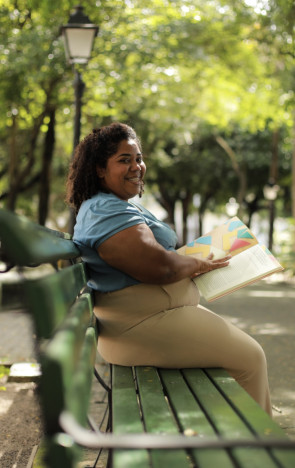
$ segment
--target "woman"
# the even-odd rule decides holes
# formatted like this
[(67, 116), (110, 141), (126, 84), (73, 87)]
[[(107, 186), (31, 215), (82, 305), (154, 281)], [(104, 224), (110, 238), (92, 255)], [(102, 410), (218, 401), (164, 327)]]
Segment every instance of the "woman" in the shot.
[(95, 290), (95, 311), (100, 323), (99, 352), (107, 362), (123, 365), (149, 365), (170, 368), (207, 367), (224, 367), (270, 415), (271, 409), (265, 354), (259, 344), (249, 336), (211, 311), (199, 305), (199, 292), (191, 278), (214, 269), (227, 267), (230, 256), (215, 261), (211, 256), (204, 260), (178, 254), (175, 250), (176, 236), (169, 226), (161, 222), (143, 207), (129, 202), (133, 197), (142, 195), (146, 168), (143, 160), (140, 142), (134, 130), (128, 126), (118, 122), (91, 132), (78, 146), (69, 173), (67, 188), (67, 201), (75, 210), (77, 217), (74, 232), (74, 239), (89, 270), (89, 286)]

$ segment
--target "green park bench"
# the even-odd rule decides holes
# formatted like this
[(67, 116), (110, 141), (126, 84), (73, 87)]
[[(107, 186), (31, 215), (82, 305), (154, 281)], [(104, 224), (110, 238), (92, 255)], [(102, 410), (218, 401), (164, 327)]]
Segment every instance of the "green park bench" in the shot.
[[(194, 467), (219, 468), (241, 467), (248, 468), (295, 467), (295, 443), (288, 439), (283, 431), (223, 369), (164, 369), (149, 367), (124, 367), (116, 365), (111, 366), (111, 382), (106, 384), (97, 374), (95, 366), (97, 340), (99, 336), (99, 324), (94, 316), (92, 294), (87, 287), (87, 270), (79, 257), (79, 252), (69, 236), (40, 226), (22, 217), (5, 210), (0, 210), (0, 235), (2, 256), (8, 268), (15, 268), (25, 270), (20, 278), (21, 290), (24, 294), (26, 307), (32, 315), (38, 341), (38, 357), (41, 364), (42, 373), (39, 384), (45, 431), (43, 443), (46, 452), (44, 466), (55, 468), (77, 467), (83, 448), (109, 449), (108, 467), (121, 468), (190, 468)], [(92, 384), (102, 384), (109, 392), (109, 403), (110, 431), (102, 432), (88, 425), (88, 411)], [(26, 273), (28, 266), (33, 267), (42, 266), (40, 277), (31, 279)]]

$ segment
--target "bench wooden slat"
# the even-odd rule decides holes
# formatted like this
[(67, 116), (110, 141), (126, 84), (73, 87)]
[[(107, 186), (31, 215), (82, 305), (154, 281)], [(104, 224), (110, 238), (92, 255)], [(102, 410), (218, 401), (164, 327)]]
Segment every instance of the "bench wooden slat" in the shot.
[(50, 338), (53, 332), (61, 323), (68, 312), (69, 307), (72, 305), (76, 297), (85, 285), (86, 279), (85, 266), (81, 263), (77, 264), (59, 271), (53, 274), (41, 278), (26, 281), (25, 291), (28, 309), (33, 313), (38, 338)]
[[(238, 412), (236, 412), (235, 408), (228, 404), (226, 400), (216, 387), (211, 384), (205, 374), (201, 369), (185, 369), (184, 374), (192, 389), (209, 418), (216, 429), (221, 436), (227, 439), (255, 438), (253, 433), (240, 417)], [(241, 467), (261, 468), (262, 467), (273, 468), (278, 466), (267, 451), (264, 449), (252, 449), (239, 448), (231, 450), (232, 456)]]
[(274, 449), (270, 449), (271, 452), (274, 456), (277, 461), (278, 459), (278, 466), (282, 466), (285, 468), (294, 468), (295, 464), (295, 450), (290, 450)]
[(0, 209), (0, 234), (1, 240), (5, 249), (5, 253), (8, 257), (15, 265), (24, 266), (46, 263), (55, 263), (61, 259), (71, 259), (79, 257), (80, 254), (78, 249), (73, 243), (57, 235), (53, 235), (54, 231), (33, 223), (26, 218), (15, 214), (8, 210)]
[[(140, 433), (144, 432), (143, 424), (140, 415), (132, 368), (114, 365), (112, 367), (112, 429), (114, 433)], [(112, 456), (112, 464), (114, 468), (150, 468), (149, 455), (147, 450), (114, 450)]]
[(85, 334), (85, 338), (78, 363), (77, 368), (73, 377), (72, 385), (70, 389), (66, 407), (69, 411), (73, 413), (78, 422), (85, 427), (87, 422), (87, 414), (89, 405), (91, 388), (93, 377), (93, 371), (96, 355), (96, 332), (94, 327), (88, 327)]
[[(246, 392), (241, 392), (241, 388), (233, 378), (224, 378), (228, 375), (223, 369), (209, 369), (206, 371), (218, 387), (226, 396), (226, 398), (230, 399), (240, 413), (251, 426), (253, 430), (258, 434), (259, 438), (266, 439), (273, 437), (285, 439), (286, 435), (282, 429), (277, 424), (274, 420), (272, 420)], [(270, 449), (276, 459), (285, 467), (292, 468), (295, 466), (295, 450)]]
[[(67, 401), (73, 401), (72, 395), (74, 380), (78, 374), (85, 372), (83, 357), (83, 353), (89, 353), (91, 349), (96, 352), (96, 344), (94, 339), (88, 337), (87, 340), (90, 344), (85, 343), (85, 337), (86, 331), (91, 320), (89, 316), (88, 301), (87, 297), (82, 297), (78, 304), (73, 307), (70, 313), (62, 325), (55, 334), (49, 343), (45, 342), (41, 349), (40, 357), (42, 369), (41, 384), (41, 392), (43, 400), (43, 409), (47, 426), (46, 428), (49, 433), (53, 433), (59, 430), (58, 421), (59, 415), (66, 407)], [(87, 395), (87, 382), (91, 385), (93, 373), (93, 368), (95, 356), (92, 355), (91, 361), (85, 361), (91, 371), (91, 375), (85, 374), (85, 391)], [(96, 335), (94, 328), (90, 333)], [(82, 350), (86, 345), (86, 351)], [(83, 369), (81, 372), (79, 365)]]
[[(186, 383), (180, 370), (164, 369), (159, 370), (161, 377), (170, 402), (177, 416), (182, 432), (187, 431), (191, 431), (201, 437), (217, 438), (216, 433)], [(227, 468), (234, 467), (233, 461), (230, 458), (226, 450), (217, 449), (219, 450), (201, 449), (203, 450), (193, 450), (192, 455), (195, 462), (199, 468), (205, 468), (217, 466), (220, 468)]]
[[(135, 370), (137, 379), (140, 403), (142, 409), (144, 422), (147, 432), (158, 433), (177, 434), (179, 430), (171, 409), (163, 397), (163, 390), (159, 377), (155, 368), (149, 367), (136, 367)], [(156, 468), (162, 468), (166, 466), (170, 468), (177, 468), (190, 467), (191, 463), (186, 450), (167, 450), (163, 451), (159, 450), (151, 450), (152, 466)]]
[(282, 429), (272, 420), (266, 412), (262, 410), (260, 406), (253, 400), (247, 392), (241, 391), (241, 388), (237, 382), (232, 378), (222, 369), (206, 369), (206, 373), (211, 377), (217, 387), (225, 396), (237, 409), (241, 415), (251, 426), (252, 430), (260, 434), (260, 438), (266, 438), (274, 437), (278, 438), (280, 437), (285, 438), (286, 436)]
[[(86, 426), (90, 395), (93, 376), (93, 366), (95, 361), (96, 351), (96, 330), (92, 327), (88, 327), (85, 334), (85, 339), (83, 343), (80, 355), (76, 358), (77, 362), (75, 366), (71, 365), (73, 372), (71, 376), (66, 370), (67, 362), (70, 358), (69, 353), (65, 349), (61, 341), (68, 334), (69, 336), (69, 330), (64, 331), (63, 337), (59, 337), (61, 343), (54, 343), (55, 339), (43, 358), (42, 362), (44, 371), (51, 370), (51, 378), (54, 379), (54, 392), (52, 392), (52, 382), (48, 381), (48, 378), (42, 380), (42, 385), (47, 385), (46, 393), (43, 393), (43, 406), (46, 413), (53, 410), (53, 414), (47, 415), (46, 419), (48, 422), (48, 417), (54, 419), (59, 417), (60, 411), (66, 409), (74, 415), (76, 419), (82, 426)], [(74, 442), (67, 434), (59, 433), (60, 427), (54, 427), (54, 423), (48, 428), (49, 436), (45, 440), (46, 459), (47, 459), (46, 467), (55, 468), (55, 467), (70, 468), (77, 467), (82, 454), (82, 448), (73, 443)], [(57, 398), (59, 405), (58, 412), (56, 412), (56, 400), (53, 409), (51, 402), (53, 398)], [(60, 386), (61, 394), (56, 391), (57, 381)], [(67, 342), (72, 341), (70, 336), (66, 337)], [(77, 354), (75, 345), (73, 354)], [(56, 347), (53, 353), (52, 346)]]

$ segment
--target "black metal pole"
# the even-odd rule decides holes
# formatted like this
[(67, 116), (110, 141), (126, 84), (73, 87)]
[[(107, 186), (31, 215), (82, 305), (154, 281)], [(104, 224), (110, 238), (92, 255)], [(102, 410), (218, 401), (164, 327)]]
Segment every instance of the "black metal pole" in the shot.
[(275, 210), (275, 202), (274, 200), (270, 200), (269, 203), (269, 238), (268, 247), (271, 252), (273, 245), (273, 234), (274, 228)]
[(77, 70), (75, 70), (75, 78), (73, 84), (74, 84), (75, 98), (75, 107), (74, 130), (73, 153), (73, 155), (77, 145), (78, 145), (80, 140), (81, 126), (81, 115), (82, 101), (83, 93), (85, 88), (85, 84), (82, 79), (81, 73)]
[[(83, 93), (85, 88), (85, 84), (82, 79), (81, 73), (75, 69), (75, 77), (73, 82), (75, 95), (75, 105), (74, 128), (73, 151), (72, 157), (73, 157), (77, 145), (79, 144), (81, 131), (81, 117), (82, 101)], [(75, 213), (71, 208), (70, 213), (68, 228), (68, 233), (73, 234), (74, 227), (75, 223)]]

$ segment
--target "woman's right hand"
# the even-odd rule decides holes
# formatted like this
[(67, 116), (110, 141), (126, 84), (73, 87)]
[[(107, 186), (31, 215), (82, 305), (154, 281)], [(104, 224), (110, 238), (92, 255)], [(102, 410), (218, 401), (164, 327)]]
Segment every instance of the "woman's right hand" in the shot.
[(198, 271), (197, 271), (190, 277), (193, 278), (210, 271), (228, 266), (229, 264), (229, 260), (232, 258), (230, 254), (222, 258), (216, 259), (214, 259), (214, 255), (212, 253), (205, 259), (196, 259), (198, 263), (197, 265)]

